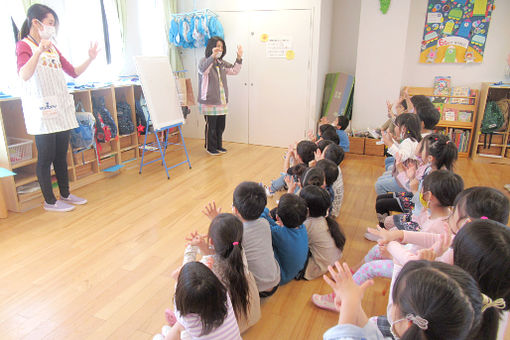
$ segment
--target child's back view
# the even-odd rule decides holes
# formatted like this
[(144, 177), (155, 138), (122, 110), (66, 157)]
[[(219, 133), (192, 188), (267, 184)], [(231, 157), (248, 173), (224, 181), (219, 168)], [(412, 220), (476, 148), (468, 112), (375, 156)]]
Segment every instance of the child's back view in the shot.
[(300, 197), (305, 200), (309, 211), (309, 216), (304, 222), (307, 232), (309, 241), (310, 255), (307, 265), (305, 269), (304, 278), (310, 280), (317, 278), (326, 273), (329, 265), (332, 265), (341, 258), (346, 239), (337, 222), (332, 217), (326, 217), (330, 204), (330, 197), (326, 190), (316, 186), (309, 185), (300, 190)]
[(260, 217), (267, 203), (267, 199), (264, 188), (254, 182), (243, 182), (236, 187), (233, 196), (233, 212), (240, 218), (243, 223), (243, 232), (244, 250), (248, 264), (248, 268), (255, 278), (256, 283), (261, 297), (266, 297), (272, 295), (276, 290), (280, 281), (280, 268), (273, 254), (271, 232), (268, 221)]
[(284, 194), (280, 199), (278, 206), (277, 219), (283, 226), (276, 224), (271, 225), (272, 242), (274, 251), (274, 255), (280, 266), (281, 278), (280, 285), (287, 283), (296, 277), (305, 267), (308, 256), (308, 239), (306, 229), (303, 223), (305, 221), (307, 214), (306, 202), (301, 198), (294, 194)]
[(192, 339), (223, 340), (240, 340), (241, 338), (235, 315), (230, 298), (228, 295), (227, 290), (213, 272), (206, 266), (199, 262), (189, 262), (181, 268), (176, 286), (175, 299), (176, 322), (164, 339), (180, 339), (180, 332), (185, 331)]

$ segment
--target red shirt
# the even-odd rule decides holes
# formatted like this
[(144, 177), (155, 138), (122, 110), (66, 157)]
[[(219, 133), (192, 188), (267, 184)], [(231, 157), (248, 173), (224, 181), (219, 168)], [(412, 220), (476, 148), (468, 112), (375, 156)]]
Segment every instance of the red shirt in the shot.
[[(20, 69), (24, 66), (33, 55), (32, 50), (28, 44), (21, 40), (17, 42), (16, 47), (17, 62), (17, 66), (18, 74)], [(63, 69), (65, 73), (74, 78), (78, 76), (75, 71), (74, 66), (67, 61), (62, 55), (59, 50), (55, 46), (55, 49), (59, 55), (61, 64)]]

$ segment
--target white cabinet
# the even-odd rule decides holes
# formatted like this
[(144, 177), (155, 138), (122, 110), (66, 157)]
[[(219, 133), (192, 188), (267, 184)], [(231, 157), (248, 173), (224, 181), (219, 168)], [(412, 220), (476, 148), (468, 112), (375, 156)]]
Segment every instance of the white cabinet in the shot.
[[(227, 48), (226, 61), (234, 62), (238, 44), (242, 45), (244, 50), (242, 70), (238, 76), (228, 76), (229, 100), (229, 110), (224, 137), (225, 141), (274, 146), (286, 146), (293, 142), (304, 138), (310, 116), (315, 114), (311, 110), (310, 100), (312, 33), (312, 10), (308, 9), (289, 10), (216, 11), (224, 29)], [(267, 43), (260, 38), (265, 34), (270, 38), (289, 38), (294, 56), (292, 59), (267, 57)], [(203, 118), (197, 113), (189, 118), (185, 129), (186, 135), (203, 138), (204, 125)], [(204, 49), (198, 49), (191, 53), (186, 51), (185, 58), (193, 56), (195, 66), (204, 54)], [(196, 79), (196, 67), (192, 69), (188, 63), (188, 76)]]

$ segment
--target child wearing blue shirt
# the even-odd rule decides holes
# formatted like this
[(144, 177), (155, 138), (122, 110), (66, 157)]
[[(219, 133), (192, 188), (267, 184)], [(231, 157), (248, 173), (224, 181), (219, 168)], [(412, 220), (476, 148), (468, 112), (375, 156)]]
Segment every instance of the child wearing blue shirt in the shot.
[(307, 209), (306, 202), (300, 197), (294, 194), (283, 194), (280, 199), (277, 210), (276, 222), (270, 217), (268, 209), (265, 210), (262, 217), (266, 218), (270, 222), (274, 255), (280, 266), (280, 270), (281, 276), (280, 285), (286, 284), (297, 276), (305, 268), (309, 253), (308, 246), (308, 238), (306, 229), (303, 223), (307, 216)]
[(345, 152), (349, 152), (350, 148), (350, 144), (348, 136), (345, 130), (348, 126), (349, 124), (349, 120), (347, 117), (343, 116), (338, 116), (337, 121), (336, 131), (340, 141), (339, 140), (339, 145), (344, 151)]

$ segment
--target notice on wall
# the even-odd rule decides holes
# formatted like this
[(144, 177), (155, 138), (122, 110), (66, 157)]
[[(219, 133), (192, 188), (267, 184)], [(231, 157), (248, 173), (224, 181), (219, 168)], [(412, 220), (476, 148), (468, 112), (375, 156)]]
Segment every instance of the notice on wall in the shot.
[(266, 56), (269, 58), (287, 58), (287, 51), (292, 50), (292, 39), (288, 37), (269, 37), (266, 43)]

